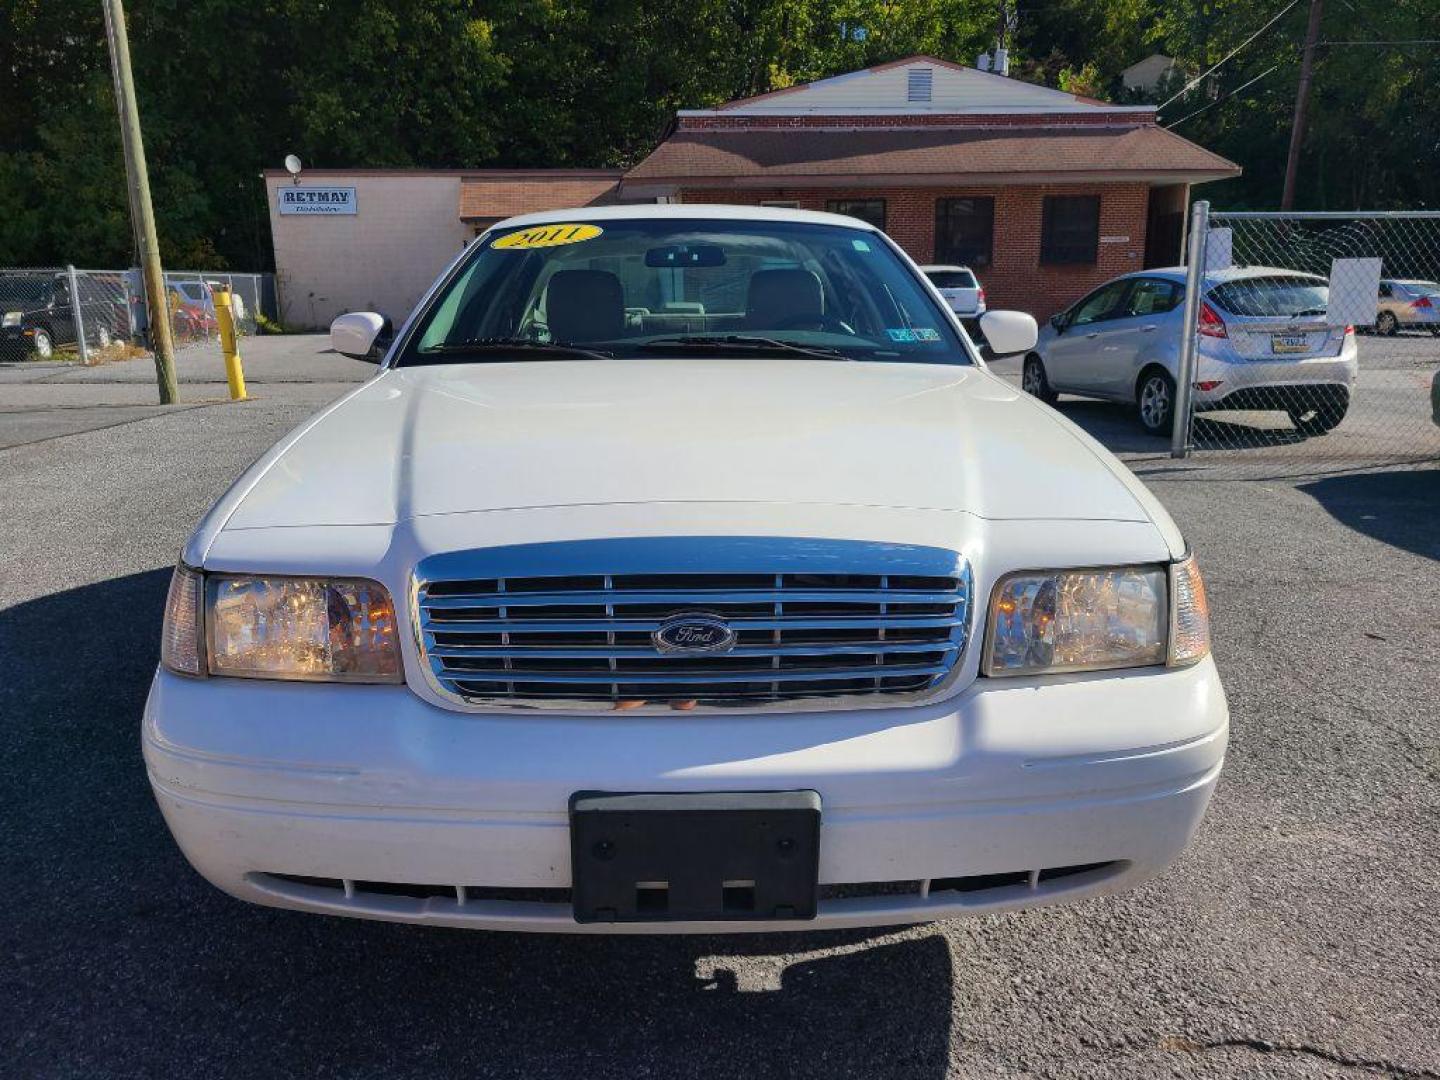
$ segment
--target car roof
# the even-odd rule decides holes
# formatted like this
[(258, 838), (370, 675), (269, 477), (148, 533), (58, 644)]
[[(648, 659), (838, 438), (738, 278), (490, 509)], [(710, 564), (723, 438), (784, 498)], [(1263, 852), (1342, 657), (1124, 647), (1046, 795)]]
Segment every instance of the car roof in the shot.
[(581, 207), (524, 214), (499, 221), (491, 228), (507, 228), (574, 221), (593, 222), (635, 220), (693, 219), (822, 224), (849, 228), (866, 232), (879, 232), (873, 225), (845, 215), (778, 207), (736, 206), (717, 204), (645, 204)]
[[(1209, 271), (1206, 276), (1211, 284), (1261, 277), (1280, 276), (1307, 278), (1322, 282), (1326, 280), (1323, 276), (1288, 268), (1261, 266), (1231, 266), (1219, 270)], [(1134, 271), (1112, 280), (1119, 280), (1138, 277), (1157, 276), (1184, 282), (1187, 276), (1187, 269), (1183, 266), (1175, 266)]]

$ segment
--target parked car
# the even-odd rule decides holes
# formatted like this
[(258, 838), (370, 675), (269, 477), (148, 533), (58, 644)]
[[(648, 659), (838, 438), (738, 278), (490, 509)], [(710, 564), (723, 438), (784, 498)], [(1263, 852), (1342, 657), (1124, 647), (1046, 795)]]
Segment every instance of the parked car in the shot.
[[(1228, 733), (1225, 698), (1209, 650), (1208, 607), (1193, 553), (1158, 501), (1098, 443), (988, 370), (903, 253), (872, 225), (836, 215), (767, 208), (633, 205), (552, 212), (501, 221), (457, 258), (392, 342), (378, 313), (341, 315), (330, 331), (337, 353), (383, 361), (375, 377), (280, 441), (219, 500), (187, 542), (168, 595), (161, 659), (144, 713), (143, 749), (155, 795), (180, 848), (205, 877), (234, 896), (270, 906), (394, 921), (515, 930), (720, 932), (895, 924), (1067, 902), (1136, 885), (1175, 859), (1199, 823), (1220, 772)], [(997, 354), (1028, 352), (1037, 334), (1028, 314), (990, 311), (982, 328)]]
[[(1347, 413), (1356, 372), (1356, 347), (1353, 327), (1327, 324), (1328, 287), (1325, 278), (1290, 270), (1262, 267), (1235, 267), (1207, 275), (1199, 312), (1198, 353), (1193, 392), (1195, 410), (1281, 410), (1301, 433), (1321, 435), (1336, 427)], [(1023, 389), (1050, 404), (1063, 392), (1134, 404), (1142, 426), (1153, 434), (1169, 434), (1173, 423), (1183, 326), (1184, 268), (1137, 271), (1105, 283), (1051, 319), (1023, 364)]]
[(955, 314), (963, 318), (977, 318), (986, 311), (985, 292), (972, 270), (968, 267), (948, 265), (921, 266), (922, 272), (930, 279)]
[(208, 339), (218, 334), (218, 320), (215, 313), (214, 298), (210, 287), (206, 282), (197, 280), (178, 280), (167, 283), (168, 301), (172, 318), (172, 332), (176, 338), (183, 340)]
[(1440, 282), (1409, 279), (1387, 279), (1380, 282), (1378, 309), (1374, 329), (1379, 334), (1394, 335), (1401, 329), (1425, 329), (1434, 335), (1440, 336)]
[[(66, 273), (0, 272), (0, 359), (50, 358), (57, 348), (77, 345), (76, 304), (72, 302), (69, 279)], [(98, 288), (83, 275), (77, 279), (79, 294), (78, 306), (88, 345), (98, 348), (108, 347), (116, 333), (117, 304), (104, 290)]]

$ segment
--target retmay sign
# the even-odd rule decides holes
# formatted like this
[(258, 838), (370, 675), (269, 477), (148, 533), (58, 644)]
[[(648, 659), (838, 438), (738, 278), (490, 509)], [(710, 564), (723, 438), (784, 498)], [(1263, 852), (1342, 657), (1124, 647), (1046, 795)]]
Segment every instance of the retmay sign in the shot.
[(280, 214), (333, 215), (355, 215), (357, 210), (356, 187), (297, 186), (281, 187), (278, 191), (278, 206)]

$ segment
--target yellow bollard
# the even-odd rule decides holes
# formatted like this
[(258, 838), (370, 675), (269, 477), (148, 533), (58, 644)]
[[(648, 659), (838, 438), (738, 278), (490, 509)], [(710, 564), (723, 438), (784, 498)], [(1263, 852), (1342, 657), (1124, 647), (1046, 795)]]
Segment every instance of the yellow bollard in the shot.
[(247, 398), (241, 358), (238, 351), (237, 338), (232, 311), (231, 296), (228, 290), (216, 290), (213, 294), (223, 353), (225, 360), (227, 378), (231, 400), (239, 401)]

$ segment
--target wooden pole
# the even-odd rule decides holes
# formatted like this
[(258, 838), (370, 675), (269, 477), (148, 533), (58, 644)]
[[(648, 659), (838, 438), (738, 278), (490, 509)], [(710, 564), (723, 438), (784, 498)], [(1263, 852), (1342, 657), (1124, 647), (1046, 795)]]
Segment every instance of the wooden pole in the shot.
[(1293, 209), (1297, 174), (1313, 72), (1313, 59), (1320, 32), (1322, 0), (1310, 0), (1309, 16), (1298, 85), (1280, 209), (1285, 212)]
[(150, 340), (155, 362), (160, 403), (175, 404), (179, 398), (172, 337), (146, 163), (132, 74), (127, 32), (122, 0), (102, 0), (115, 82), (130, 205), (136, 217), (135, 228), (140, 245), (139, 253), (146, 300)]

